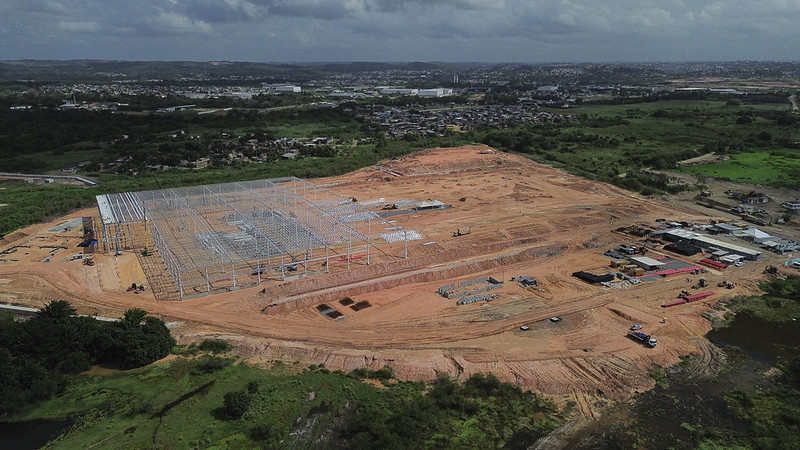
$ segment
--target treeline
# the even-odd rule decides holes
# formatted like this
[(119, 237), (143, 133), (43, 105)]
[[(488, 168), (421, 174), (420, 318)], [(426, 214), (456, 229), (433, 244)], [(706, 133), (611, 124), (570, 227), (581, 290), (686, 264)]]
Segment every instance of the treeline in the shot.
[[(70, 167), (74, 163), (89, 161), (88, 170), (96, 171), (100, 163), (109, 163), (120, 157), (130, 158), (127, 168), (141, 171), (149, 164), (178, 165), (182, 159), (193, 160), (219, 152), (223, 153), (237, 150), (240, 134), (263, 139), (274, 139), (276, 130), (291, 127), (302, 129), (312, 123), (319, 126), (321, 135), (337, 134), (362, 135), (362, 125), (352, 113), (340, 108), (294, 108), (264, 112), (256, 109), (233, 109), (224, 114), (211, 114), (199, 115), (195, 112), (147, 113), (115, 113), (108, 111), (64, 110), (41, 108), (18, 111), (0, 108), (0, 167), (2, 171), (34, 173)], [(167, 106), (174, 106), (179, 99), (173, 99)]]
[(49, 398), (62, 392), (69, 381), (70, 376), (88, 370), (94, 363), (126, 369), (143, 366), (166, 356), (176, 343), (162, 320), (147, 315), (147, 311), (137, 308), (127, 310), (119, 322), (102, 322), (90, 317), (77, 316), (76, 311), (68, 301), (54, 300), (44, 306), (32, 319), (17, 322), (10, 313), (0, 314), (0, 416), (4, 416), (33, 403)]

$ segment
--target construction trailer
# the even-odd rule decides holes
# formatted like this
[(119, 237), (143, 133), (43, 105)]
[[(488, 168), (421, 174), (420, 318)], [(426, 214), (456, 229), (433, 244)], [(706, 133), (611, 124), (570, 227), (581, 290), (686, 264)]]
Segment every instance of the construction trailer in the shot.
[[(294, 177), (282, 178), (96, 196), (102, 225), (102, 243), (104, 252), (118, 254), (124, 250), (133, 250), (145, 261), (160, 260), (174, 283), (179, 299), (258, 284), (267, 279), (285, 280), (317, 273), (329, 272), (334, 264), (349, 269), (352, 260), (368, 264), (376, 241), (405, 243), (401, 257), (407, 257), (408, 241), (423, 238), (419, 233), (391, 224), (349, 198), (342, 197), (324, 188)], [(140, 255), (145, 246), (154, 251), (153, 256)]]

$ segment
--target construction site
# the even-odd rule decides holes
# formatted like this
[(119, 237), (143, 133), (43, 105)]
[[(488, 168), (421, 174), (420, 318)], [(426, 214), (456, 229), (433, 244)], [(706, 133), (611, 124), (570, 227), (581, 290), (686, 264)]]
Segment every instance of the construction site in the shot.
[[(784, 269), (785, 256), (769, 252), (737, 265), (708, 264), (713, 248), (691, 256), (670, 251), (657, 233), (664, 219), (702, 224), (731, 220), (718, 211), (700, 208), (670, 197), (648, 198), (483, 146), (430, 149), (339, 177), (311, 180), (288, 178), (99, 196), (97, 206), (48, 224), (33, 226), (6, 237), (0, 249), (0, 302), (35, 307), (53, 299), (67, 299), (82, 313), (115, 317), (128, 308), (140, 307), (174, 324), (173, 335), (185, 343), (218, 336), (233, 342), (240, 356), (254, 362), (295, 361), (348, 371), (365, 366), (376, 369), (388, 364), (401, 379), (432, 380), (442, 372), (461, 380), (476, 372), (492, 373), (502, 379), (576, 405), (582, 415), (592, 418), (596, 408), (654, 386), (646, 370), (653, 364), (668, 366), (693, 353), (696, 371), (711, 370), (722, 356), (703, 336), (724, 312), (720, 302), (732, 296), (758, 294), (758, 282)], [(87, 243), (86, 231), (94, 232), (91, 265), (73, 259), (77, 243)], [(641, 325), (656, 345), (643, 345), (628, 334), (633, 324)], [(798, 229), (783, 225), (781, 234), (798, 238)], [(78, 220), (80, 227), (60, 226)]]
[(336, 263), (344, 261), (346, 269), (354, 259), (362, 259), (369, 266), (376, 239), (385, 243), (404, 242), (404, 258), (408, 240), (419, 239), (419, 233), (393, 225), (352, 197), (345, 198), (317, 185), (293, 177), (287, 178), (97, 196), (98, 212), (102, 226), (102, 250), (117, 255), (130, 250), (139, 255), (147, 277), (154, 282), (164, 267), (171, 280), (154, 283), (154, 294), (158, 300), (180, 300), (211, 293), (228, 292), (274, 279), (282, 281), (330, 272)]

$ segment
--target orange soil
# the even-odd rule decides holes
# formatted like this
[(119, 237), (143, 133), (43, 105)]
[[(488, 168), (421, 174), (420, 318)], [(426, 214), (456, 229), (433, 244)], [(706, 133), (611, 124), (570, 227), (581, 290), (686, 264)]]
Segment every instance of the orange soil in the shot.
[[(146, 282), (134, 255), (96, 255), (93, 268), (63, 258), (75, 252), (66, 250), (46, 264), (33, 244), (45, 238), (75, 246), (80, 234), (58, 238), (45, 232), (52, 224), (29, 227), (2, 244), (2, 250), (16, 244), (32, 244), (30, 255), (2, 255), (7, 261), (0, 264), (0, 301), (38, 306), (54, 298), (69, 299), (82, 313), (118, 316), (127, 308), (140, 307), (166, 319), (187, 322), (172, 332), (185, 342), (213, 335), (233, 340), (242, 356), (264, 361), (286, 359), (348, 371), (365, 365), (375, 369), (389, 364), (402, 379), (430, 380), (442, 372), (462, 379), (476, 372), (492, 372), (500, 378), (546, 394), (575, 397), (582, 413), (592, 415), (587, 395), (619, 401), (653, 385), (645, 370), (650, 364), (670, 365), (686, 354), (708, 355), (707, 342), (702, 338), (711, 325), (699, 315), (726, 296), (756, 293), (764, 264), (778, 264), (778, 256), (765, 253), (764, 261), (705, 275), (716, 294), (699, 302), (666, 309), (659, 307), (698, 280), (694, 277), (678, 276), (618, 290), (584, 283), (570, 275), (577, 270), (606, 273), (609, 260), (602, 251), (637, 239), (610, 230), (634, 224), (653, 224), (656, 217), (707, 223), (709, 217), (658, 199), (654, 201), (606, 184), (585, 180), (514, 155), (469, 146), (460, 148), (432, 149), (339, 177), (312, 181), (345, 196), (365, 201), (382, 198), (388, 203), (401, 199), (438, 200), (453, 206), (449, 209), (401, 214), (389, 218), (402, 227), (420, 232), (424, 239), (408, 243), (408, 259), (402, 259), (403, 244), (377, 244), (371, 266), (359, 261), (347, 269), (286, 282), (270, 281), (261, 286), (178, 302), (157, 302), (149, 291), (135, 295), (124, 290), (132, 282)], [(461, 306), (436, 294), (438, 287), (480, 277), (489, 276), (506, 281), (495, 301)], [(637, 323), (660, 340), (657, 348), (649, 349), (625, 337), (630, 324)], [(344, 314), (344, 320), (332, 320), (317, 312), (316, 305), (323, 302)], [(519, 275), (534, 276), (541, 284), (538, 289), (524, 288), (509, 279)], [(358, 312), (338, 301), (346, 297), (372, 304)], [(722, 278), (736, 280), (736, 289), (726, 291), (715, 287)], [(84, 210), (67, 218), (96, 215), (96, 210)], [(471, 229), (470, 235), (453, 237), (455, 229)], [(561, 323), (550, 323), (550, 316), (561, 316)], [(518, 329), (523, 324), (530, 326), (529, 332)]]

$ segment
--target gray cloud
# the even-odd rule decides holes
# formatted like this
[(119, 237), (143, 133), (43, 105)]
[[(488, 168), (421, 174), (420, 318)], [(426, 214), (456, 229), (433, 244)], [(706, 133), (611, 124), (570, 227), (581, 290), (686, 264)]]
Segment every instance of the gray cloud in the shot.
[(13, 0), (0, 3), (0, 58), (99, 58), (132, 59), (342, 60), (381, 59), (523, 61), (546, 60), (584, 61), (600, 59), (627, 60), (715, 59), (798, 59), (797, 52), (790, 43), (800, 41), (800, 0), (500, 0), (138, 0)]

